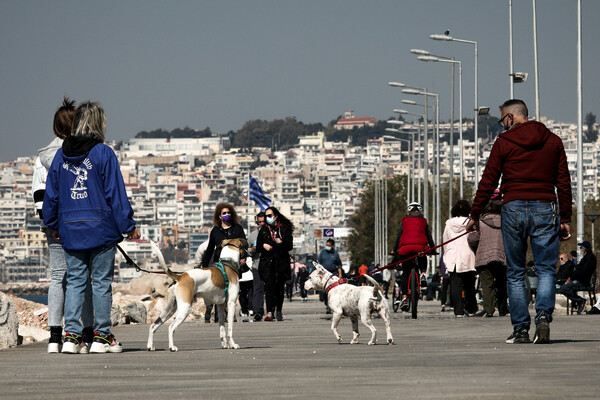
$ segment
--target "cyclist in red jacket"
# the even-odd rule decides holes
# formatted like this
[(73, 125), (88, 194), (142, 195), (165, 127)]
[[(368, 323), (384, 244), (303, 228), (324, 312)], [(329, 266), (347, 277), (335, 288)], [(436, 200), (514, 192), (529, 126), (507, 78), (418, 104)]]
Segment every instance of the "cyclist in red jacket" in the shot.
[[(427, 221), (423, 216), (421, 204), (414, 202), (409, 204), (407, 212), (407, 216), (402, 219), (398, 229), (394, 245), (394, 252), (400, 256), (400, 259), (405, 259), (420, 253), (430, 248), (435, 246)], [(402, 263), (401, 289), (402, 293), (402, 299), (400, 307), (403, 311), (408, 311), (409, 306), (407, 298), (408, 294), (408, 278), (415, 263), (420, 272), (426, 271), (426, 259), (424, 255)]]

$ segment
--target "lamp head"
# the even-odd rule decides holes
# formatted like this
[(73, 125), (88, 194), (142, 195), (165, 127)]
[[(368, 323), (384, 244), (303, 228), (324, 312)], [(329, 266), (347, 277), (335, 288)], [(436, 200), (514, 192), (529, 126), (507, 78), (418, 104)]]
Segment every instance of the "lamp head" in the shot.
[(394, 109), (393, 111), (394, 113), (403, 114), (407, 114), (408, 112), (407, 110), (401, 109)]
[(429, 37), (434, 40), (448, 41), (452, 41), (453, 39), (453, 37), (449, 36), (450, 31), (446, 31), (448, 32), (448, 35), (434, 34), (430, 35)]
[(423, 55), (430, 55), (430, 52), (425, 50), (419, 49), (410, 49), (410, 51), (412, 54)]
[(398, 82), (389, 82), (388, 85), (394, 87), (405, 87), (406, 85), (402, 83)]
[(415, 101), (411, 100), (402, 99), (404, 100), (400, 101), (405, 104), (413, 105), (417, 105), (417, 103)]
[(422, 93), (418, 90), (414, 89), (403, 89), (402, 92), (406, 94), (413, 94), (415, 95), (420, 94)]
[(403, 125), (404, 123), (403, 121), (395, 120), (388, 120), (387, 123), (393, 125)]
[(426, 55), (417, 57), (418, 59), (419, 60), (429, 62), (429, 61), (434, 62), (440, 61), (441, 60), (437, 57), (428, 55)]

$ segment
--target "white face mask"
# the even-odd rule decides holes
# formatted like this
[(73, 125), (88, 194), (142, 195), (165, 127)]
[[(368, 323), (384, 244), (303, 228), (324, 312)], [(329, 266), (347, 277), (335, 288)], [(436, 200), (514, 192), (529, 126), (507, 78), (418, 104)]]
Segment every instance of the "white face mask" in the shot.
[(272, 225), (275, 223), (275, 218), (270, 216), (266, 218), (266, 220), (267, 224)]

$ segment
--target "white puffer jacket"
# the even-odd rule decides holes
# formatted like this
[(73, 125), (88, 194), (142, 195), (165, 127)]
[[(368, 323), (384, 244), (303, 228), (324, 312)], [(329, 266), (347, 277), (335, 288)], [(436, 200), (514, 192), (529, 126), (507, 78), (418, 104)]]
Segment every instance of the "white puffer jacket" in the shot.
[[(447, 271), (460, 273), (472, 271), (475, 271), (475, 255), (468, 244), (467, 235), (465, 235), (445, 245), (444, 246), (444, 261)], [(464, 217), (454, 217), (446, 221), (443, 237), (443, 243), (463, 234), (466, 230), (466, 226), (468, 222), (468, 218)]]

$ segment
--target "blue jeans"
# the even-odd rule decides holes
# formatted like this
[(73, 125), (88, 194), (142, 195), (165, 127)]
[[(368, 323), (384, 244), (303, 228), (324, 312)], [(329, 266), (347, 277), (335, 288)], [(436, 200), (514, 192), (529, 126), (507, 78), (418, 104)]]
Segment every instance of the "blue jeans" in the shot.
[[(65, 258), (65, 252), (61, 243), (57, 242), (52, 235), (51, 229), (47, 228), (45, 232), (49, 249), (49, 260), (51, 272), (51, 278), (48, 293), (48, 327), (63, 327), (63, 322), (65, 299), (67, 265)], [(91, 286), (88, 282), (85, 292), (85, 298), (81, 318), (84, 327), (93, 327), (93, 320), (92, 297)]]
[(533, 255), (536, 272), (539, 279), (535, 304), (536, 308), (535, 323), (544, 312), (550, 323), (555, 305), (555, 266), (558, 260), (559, 246), (559, 232), (560, 224), (556, 204), (547, 202), (520, 200), (516, 200), (503, 204), (501, 214), (502, 220), (501, 225), (507, 263), (507, 284), (511, 321), (514, 329), (522, 327), (529, 329), (531, 322), (528, 307), (527, 291), (525, 281), (527, 242), (529, 238)]
[(104, 335), (110, 334), (111, 322), (112, 292), (111, 286), (114, 274), (114, 268), (115, 246), (113, 245), (102, 250), (94, 251), (65, 251), (65, 256), (67, 263), (67, 286), (65, 303), (65, 331), (79, 335), (83, 332), (80, 320), (85, 294), (85, 290), (90, 274), (92, 281), (92, 285), (94, 316), (94, 331)]

